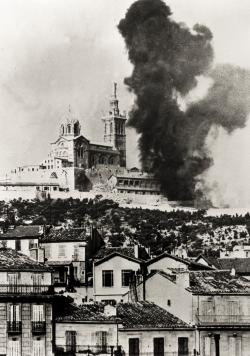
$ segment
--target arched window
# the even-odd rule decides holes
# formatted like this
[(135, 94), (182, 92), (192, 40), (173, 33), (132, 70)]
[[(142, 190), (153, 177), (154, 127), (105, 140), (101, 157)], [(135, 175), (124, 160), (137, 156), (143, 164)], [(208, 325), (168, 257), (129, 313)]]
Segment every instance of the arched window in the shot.
[(71, 125), (69, 123), (67, 126), (67, 130), (70, 135), (71, 132)]
[(61, 133), (63, 136), (64, 132), (64, 125), (61, 125)]
[(110, 157), (109, 160), (109, 164), (111, 165), (115, 164), (114, 163), (113, 157)]
[(74, 135), (78, 135), (79, 133), (79, 125), (80, 124), (76, 123), (74, 125)]
[(114, 124), (110, 123), (110, 133), (114, 132), (113, 131), (113, 125)]

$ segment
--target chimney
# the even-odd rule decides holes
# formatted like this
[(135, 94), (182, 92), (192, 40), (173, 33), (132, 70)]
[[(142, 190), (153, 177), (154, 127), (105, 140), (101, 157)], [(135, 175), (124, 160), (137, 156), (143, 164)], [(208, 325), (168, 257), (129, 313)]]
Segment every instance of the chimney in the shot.
[(137, 244), (135, 245), (134, 246), (134, 254), (135, 258), (139, 258), (139, 245)]
[(110, 305), (111, 304), (106, 304), (104, 307), (104, 314), (109, 317), (112, 316), (117, 316), (117, 311), (116, 306)]
[(176, 284), (183, 287), (184, 288), (188, 288), (190, 285), (190, 278), (189, 271), (185, 271), (181, 272), (178, 272), (176, 275)]
[(230, 274), (230, 275), (234, 277), (236, 275), (236, 271), (235, 268), (232, 268)]

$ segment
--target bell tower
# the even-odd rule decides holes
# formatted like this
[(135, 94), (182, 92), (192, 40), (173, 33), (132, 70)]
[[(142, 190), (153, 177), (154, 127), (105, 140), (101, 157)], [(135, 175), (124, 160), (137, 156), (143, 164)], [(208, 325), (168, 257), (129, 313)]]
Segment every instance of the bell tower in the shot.
[(113, 92), (110, 99), (109, 106), (110, 106), (108, 115), (102, 118), (104, 125), (104, 142), (111, 144), (112, 146), (120, 152), (120, 164), (122, 167), (126, 167), (126, 134), (125, 130), (126, 120), (126, 114), (120, 114), (119, 105), (119, 101), (117, 98), (117, 83), (114, 83)]

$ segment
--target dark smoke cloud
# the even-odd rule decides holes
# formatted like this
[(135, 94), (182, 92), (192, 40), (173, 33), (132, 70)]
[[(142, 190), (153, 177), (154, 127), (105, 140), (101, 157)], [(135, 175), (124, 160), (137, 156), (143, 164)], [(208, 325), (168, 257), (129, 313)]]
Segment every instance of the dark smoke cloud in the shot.
[[(128, 124), (136, 129), (140, 134), (139, 144), (142, 166), (144, 170), (153, 172), (160, 181), (164, 193), (171, 199), (189, 200), (194, 198), (197, 177), (212, 165), (212, 159), (205, 147), (205, 141), (212, 125), (221, 125), (229, 132), (238, 127), (244, 127), (249, 109), (250, 76), (247, 71), (227, 65), (218, 67), (212, 70), (213, 51), (211, 43), (212, 35), (209, 29), (201, 25), (195, 25), (191, 31), (183, 24), (172, 21), (170, 8), (161, 0), (138, 0), (128, 10), (125, 18), (120, 21), (118, 28), (125, 40), (129, 58), (134, 67), (131, 77), (125, 79), (125, 83), (136, 96), (135, 107), (131, 110)], [(205, 98), (197, 103), (193, 104), (184, 112), (180, 109), (178, 102), (178, 96), (184, 96), (197, 85), (197, 77), (201, 75), (209, 75), (213, 80), (213, 84)]]

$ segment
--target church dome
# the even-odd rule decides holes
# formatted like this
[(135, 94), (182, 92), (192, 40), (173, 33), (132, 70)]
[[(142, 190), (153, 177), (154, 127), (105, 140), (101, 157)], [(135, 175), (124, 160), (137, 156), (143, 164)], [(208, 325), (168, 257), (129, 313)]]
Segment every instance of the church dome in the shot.
[(79, 121), (76, 117), (72, 111), (71, 107), (69, 105), (69, 108), (63, 118), (63, 123), (61, 124), (60, 131), (60, 135), (63, 136), (78, 136), (80, 135), (81, 127)]

